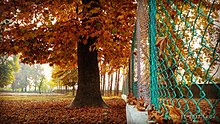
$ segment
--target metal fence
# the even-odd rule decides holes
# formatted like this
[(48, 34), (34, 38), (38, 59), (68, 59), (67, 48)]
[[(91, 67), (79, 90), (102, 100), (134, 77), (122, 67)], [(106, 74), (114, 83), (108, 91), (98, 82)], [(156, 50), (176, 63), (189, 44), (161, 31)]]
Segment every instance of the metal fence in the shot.
[[(150, 97), (150, 102), (159, 110), (165, 103), (180, 108), (183, 118), (182, 123), (220, 123), (220, 117), (220, 59), (220, 1), (216, 0), (153, 0), (139, 0), (138, 2), (136, 28), (132, 48), (130, 71), (131, 76), (130, 77), (133, 84), (133, 92), (137, 93), (137, 97), (140, 97), (143, 88), (141, 87), (147, 86), (146, 98)], [(142, 31), (147, 31), (147, 36), (143, 38), (142, 35)], [(145, 79), (147, 85), (139, 85), (143, 83), (143, 79)], [(167, 117), (169, 117), (169, 112), (167, 112)], [(149, 79), (146, 75), (150, 75)]]

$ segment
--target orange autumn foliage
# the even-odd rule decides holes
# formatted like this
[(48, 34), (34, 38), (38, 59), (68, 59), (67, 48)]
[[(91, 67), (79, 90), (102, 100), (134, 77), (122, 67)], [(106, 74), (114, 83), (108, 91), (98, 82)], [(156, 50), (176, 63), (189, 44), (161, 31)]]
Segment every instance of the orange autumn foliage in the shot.
[(0, 44), (0, 54), (9, 54), (9, 55), (21, 53), (21, 60), (25, 63), (33, 64), (36, 63), (50, 63), (51, 65), (55, 64), (60, 66), (72, 68), (76, 66), (77, 59), (76, 52), (78, 42), (82, 42), (86, 44), (88, 37), (96, 38), (95, 45), (91, 47), (91, 50), (97, 49), (99, 54), (99, 59), (103, 65), (109, 64), (113, 67), (118, 68), (122, 66), (128, 62), (130, 51), (130, 42), (133, 31), (136, 5), (135, 5), (132, 0), (121, 1), (113, 0), (110, 1), (100, 0), (98, 7), (91, 7), (94, 2), (90, 2), (90, 4), (82, 4), (82, 1), (66, 0), (39, 0), (35, 1), (23, 0), (19, 0), (7, 1), (5, 0), (0, 3), (0, 23), (7, 19), (10, 22), (1, 24), (1, 31), (2, 36)]

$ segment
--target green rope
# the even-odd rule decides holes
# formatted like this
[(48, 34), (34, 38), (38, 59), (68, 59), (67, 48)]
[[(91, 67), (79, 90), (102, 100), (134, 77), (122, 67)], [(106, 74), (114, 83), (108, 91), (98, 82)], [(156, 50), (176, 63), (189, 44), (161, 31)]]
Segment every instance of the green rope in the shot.
[(159, 105), (158, 107), (158, 87), (157, 72), (157, 68), (156, 59), (155, 59), (157, 55), (156, 48), (155, 43), (156, 45), (156, 1), (154, 0), (149, 0), (149, 31), (149, 35), (150, 51), (150, 61), (149, 59), (150, 65), (150, 82), (151, 80), (150, 86), (151, 102), (151, 104), (155, 104), (153, 105), (158, 109)]

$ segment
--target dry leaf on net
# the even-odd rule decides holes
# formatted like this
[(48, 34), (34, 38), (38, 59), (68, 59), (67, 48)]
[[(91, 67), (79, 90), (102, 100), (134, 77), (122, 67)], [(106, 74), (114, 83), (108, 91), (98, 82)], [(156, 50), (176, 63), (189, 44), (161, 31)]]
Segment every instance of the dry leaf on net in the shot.
[(158, 37), (156, 42), (156, 46), (159, 48), (159, 56), (162, 56), (162, 52), (165, 50), (166, 44), (167, 42), (165, 37)]
[(134, 94), (130, 94), (128, 95), (128, 99), (127, 103), (130, 105), (136, 105), (137, 99), (132, 95)]
[(174, 124), (180, 123), (182, 119), (182, 114), (179, 108), (176, 107), (171, 105), (164, 105), (168, 108), (169, 112), (169, 115), (173, 121)]
[(148, 105), (149, 104), (145, 104), (145, 102), (144, 97), (139, 97), (141, 98), (137, 100), (136, 104), (136, 108), (140, 111), (145, 111)]
[(149, 120), (152, 120), (156, 122), (157, 123), (163, 123), (165, 119), (164, 116), (164, 114), (163, 113), (159, 113), (155, 108), (153, 104), (151, 107), (151, 108), (148, 109), (148, 114)]

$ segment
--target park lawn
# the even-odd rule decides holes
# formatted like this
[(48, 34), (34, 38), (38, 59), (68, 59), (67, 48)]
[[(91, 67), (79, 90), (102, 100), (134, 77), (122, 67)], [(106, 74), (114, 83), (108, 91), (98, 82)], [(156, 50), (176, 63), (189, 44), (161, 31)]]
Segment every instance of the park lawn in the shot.
[[(0, 94), (0, 101), (3, 100), (20, 100), (24, 101), (22, 100), (29, 101), (56, 101), (69, 100), (73, 100), (74, 97), (70, 95), (44, 95), (38, 94), (40, 95), (3, 95), (1, 96)], [(121, 98), (117, 96), (113, 96), (111, 97), (103, 97), (104, 100), (119, 99)]]
[(65, 108), (65, 106), (69, 105), (73, 98), (72, 96), (62, 95), (57, 95), (59, 96), (53, 95), (30, 95), (26, 96), (0, 96), (0, 122), (3, 123), (60, 123), (80, 123), (82, 124), (87, 123), (91, 123), (98, 124), (96, 123), (110, 124), (115, 123), (126, 124), (126, 112), (125, 107), (126, 103), (119, 97), (103, 97), (104, 101), (109, 105), (109, 108), (90, 107), (90, 108), (86, 107), (82, 108), (72, 108), (74, 109)]
[(0, 100), (4, 100), (8, 101), (6, 100), (12, 101), (10, 100), (14, 101), (12, 100), (19, 101), (40, 101), (38, 102), (43, 101), (57, 101), (68, 100), (72, 100), (73, 98), (72, 96), (62, 95), (24, 95), (20, 96), (0, 96)]

